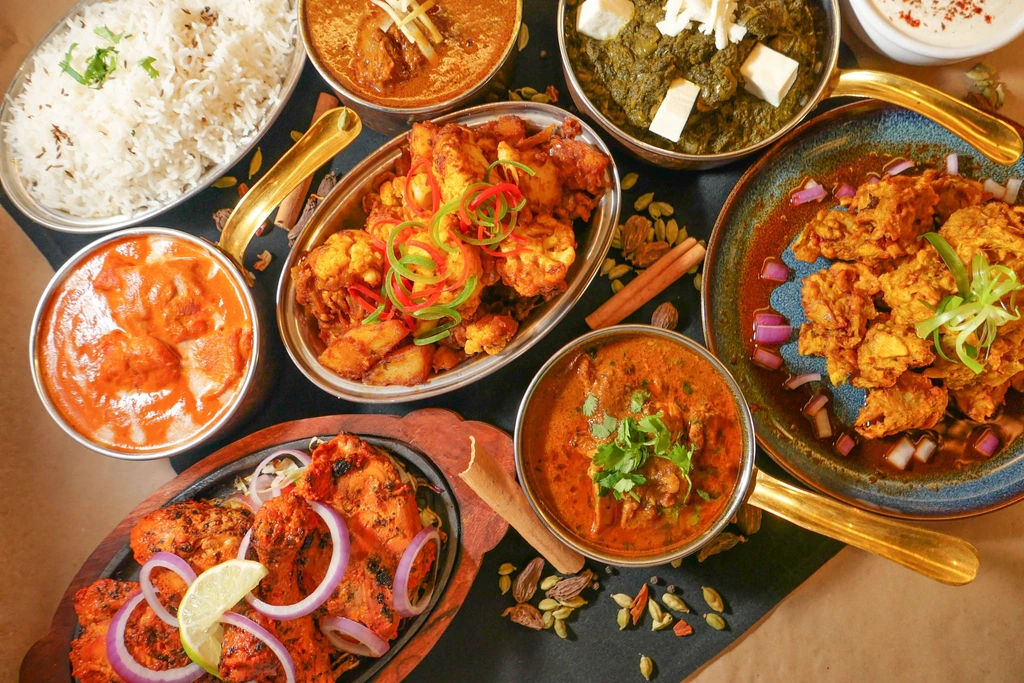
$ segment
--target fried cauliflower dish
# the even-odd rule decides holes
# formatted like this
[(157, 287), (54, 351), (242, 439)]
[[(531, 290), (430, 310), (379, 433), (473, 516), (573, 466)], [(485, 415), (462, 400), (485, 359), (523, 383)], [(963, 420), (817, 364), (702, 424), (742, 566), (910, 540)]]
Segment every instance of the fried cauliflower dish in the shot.
[(1017, 306), (1017, 294), (1024, 276), (1024, 209), (994, 200), (978, 181), (929, 169), (918, 175), (886, 176), (863, 184), (836, 209), (822, 210), (805, 228), (793, 247), (797, 258), (810, 262), (821, 256), (834, 261), (830, 267), (804, 279), (802, 294), (807, 321), (799, 331), (799, 353), (825, 357), (829, 377), (834, 386), (846, 382), (867, 390), (866, 402), (854, 426), (859, 435), (871, 439), (937, 426), (951, 406), (972, 422), (987, 422), (997, 414), (1009, 389), (1024, 388), (1024, 325)]
[(366, 219), (360, 227), (347, 226), (304, 255), (292, 271), (298, 301), (316, 322), (324, 347), (318, 360), (344, 379), (377, 385), (417, 385), (477, 354), (500, 354), (535, 307), (561, 294), (576, 256), (575, 220), (587, 221), (609, 185), (609, 157), (578, 139), (581, 129), (575, 118), (532, 134), (519, 117), (505, 116), (474, 128), (451, 123), (441, 126), (428, 122), (414, 124), (393, 171), (378, 178), (375, 189), (362, 199)]

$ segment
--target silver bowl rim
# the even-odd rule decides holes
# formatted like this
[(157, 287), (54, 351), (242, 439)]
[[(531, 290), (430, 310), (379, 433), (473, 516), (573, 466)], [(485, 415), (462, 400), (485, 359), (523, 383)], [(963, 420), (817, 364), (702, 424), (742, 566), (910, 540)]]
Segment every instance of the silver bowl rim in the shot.
[[(303, 255), (298, 248), (292, 248), (282, 268), (276, 296), (276, 316), (281, 339), (289, 357), (307, 379), (324, 391), (336, 397), (359, 403), (382, 404), (420, 400), (448, 393), (472, 384), (504, 367), (525, 353), (548, 334), (570, 312), (597, 275), (604, 255), (608, 252), (620, 214), (621, 190), (618, 171), (613, 155), (597, 132), (577, 116), (566, 110), (551, 105), (529, 102), (498, 102), (474, 106), (432, 120), (436, 123), (449, 123), (484, 115), (494, 118), (526, 109), (541, 112), (561, 121), (571, 118), (579, 122), (583, 131), (610, 160), (609, 172), (612, 182), (601, 201), (609, 202), (610, 220), (599, 228), (604, 231), (603, 241), (597, 244), (595, 259), (575, 274), (581, 284), (573, 291), (564, 292), (555, 299), (555, 307), (543, 315), (544, 328), (516, 345), (482, 361), (478, 368), (462, 368), (463, 375), (458, 368), (429, 379), (427, 383), (410, 387), (365, 385), (325, 371), (322, 377), (308, 370), (305, 361), (293, 347), (285, 311), (293, 302), (290, 295), (292, 288), (291, 269)], [(393, 162), (397, 151), (405, 144), (407, 133), (402, 133), (387, 142), (345, 174), (327, 197), (344, 190), (348, 179), (359, 178), (368, 173), (379, 173)], [(334, 206), (330, 199), (325, 199), (303, 229), (309, 230)], [(523, 339), (518, 332), (513, 341)], [(295, 247), (303, 238), (300, 234)]]
[[(524, 394), (517, 413), (513, 434), (515, 461), (518, 480), (531, 507), (549, 530), (563, 542), (590, 559), (614, 566), (638, 567), (657, 566), (691, 555), (713, 539), (729, 524), (732, 517), (746, 500), (754, 482), (755, 457), (757, 444), (752, 414), (739, 386), (724, 364), (702, 345), (678, 332), (641, 324), (613, 326), (592, 331), (577, 338), (561, 348), (537, 372)], [(743, 437), (743, 451), (740, 455), (740, 467), (737, 480), (727, 505), (715, 523), (699, 536), (682, 546), (670, 551), (638, 557), (624, 557), (611, 552), (604, 552), (582, 543), (539, 503), (531, 486), (528, 472), (524, 466), (522, 449), (524, 424), (531, 400), (538, 387), (555, 365), (584, 346), (620, 337), (634, 335), (659, 337), (679, 344), (705, 361), (726, 384), (739, 412)]]
[(514, 31), (508, 44), (491, 70), (468, 90), (440, 103), (414, 108), (391, 107), (373, 102), (352, 92), (349, 88), (345, 87), (329, 68), (323, 63), (314, 46), (305, 21), (305, 6), (308, 0), (296, 0), (299, 32), (310, 61), (323, 79), (345, 100), (374, 111), (393, 116), (425, 117), (449, 111), (464, 101), (468, 101), (484, 90), (506, 62), (511, 54), (518, 51), (518, 37), (523, 25), (523, 0), (517, 0), (517, 24), (518, 30)]
[[(260, 322), (254, 297), (237, 266), (215, 245), (200, 237), (175, 229), (156, 226), (137, 226), (105, 235), (85, 246), (68, 259), (51, 278), (40, 297), (33, 315), (29, 341), (29, 360), (34, 386), (41, 401), (52, 419), (71, 437), (80, 444), (105, 456), (131, 461), (157, 460), (174, 456), (196, 447), (213, 437), (236, 415), (252, 386), (260, 361)], [(70, 425), (51, 399), (42, 376), (38, 349), (40, 325), (56, 290), (79, 264), (104, 246), (127, 237), (147, 236), (160, 235), (185, 241), (204, 250), (223, 268), (234, 281), (251, 318), (253, 342), (247, 369), (229, 405), (216, 420), (207, 425), (189, 440), (162, 449), (137, 452), (116, 450), (91, 440)]]
[(637, 148), (646, 154), (683, 164), (717, 166), (748, 156), (769, 147), (800, 124), (827, 94), (832, 76), (837, 66), (840, 47), (841, 21), (838, 0), (818, 0), (824, 5), (830, 5), (832, 9), (827, 36), (833, 42), (828, 58), (824, 61), (819, 83), (807, 102), (791, 120), (772, 135), (757, 143), (737, 150), (705, 155), (677, 152), (656, 146), (634, 137), (608, 119), (591, 101), (579, 81), (567, 52), (565, 37), (565, 20), (567, 13), (567, 0), (558, 0), (557, 35), (562, 66), (569, 89), (579, 95), (588, 116), (592, 117), (603, 129), (623, 144)]
[(17, 70), (0, 105), (0, 185), (14, 206), (31, 220), (55, 231), (78, 234), (93, 234), (137, 226), (185, 202), (206, 189), (250, 153), (272, 126), (289, 101), (300, 79), (306, 60), (306, 54), (298, 30), (294, 36), (295, 46), (292, 61), (282, 83), (277, 101), (266, 113), (262, 122), (231, 158), (206, 170), (198, 183), (177, 197), (135, 214), (90, 218), (76, 216), (42, 206), (28, 191), (11, 154), (7, 130), (4, 124), (10, 121), (13, 102), (23, 89), (32, 64), (39, 50), (63, 30), (67, 21), (86, 7), (107, 0), (81, 0), (58, 21), (33, 47)]

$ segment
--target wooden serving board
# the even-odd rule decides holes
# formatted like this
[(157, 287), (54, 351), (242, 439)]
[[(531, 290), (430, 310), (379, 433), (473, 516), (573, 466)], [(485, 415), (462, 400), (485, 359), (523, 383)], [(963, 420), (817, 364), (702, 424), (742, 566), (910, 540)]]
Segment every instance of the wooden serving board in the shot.
[(459, 559), (441, 598), (411, 639), (376, 673), (374, 680), (389, 683), (400, 681), (414, 669), (438, 640), (457, 613), (479, 571), (484, 554), (495, 547), (507, 531), (508, 525), (472, 492), (458, 476), (469, 464), (471, 435), (514, 475), (513, 443), (510, 436), (502, 430), (482, 422), (465, 422), (457, 413), (440, 409), (424, 409), (401, 417), (390, 415), (338, 415), (286, 422), (251, 434), (215, 452), (163, 486), (134, 509), (96, 548), (73, 579), (60, 602), (47, 635), (33, 645), (22, 661), (19, 675), (22, 683), (49, 683), (70, 679), (69, 651), (77, 623), (72, 601), (76, 591), (101, 577), (117, 554), (128, 544), (131, 530), (141, 517), (165, 505), (182, 491), (236, 461), (260, 450), (299, 439), (344, 432), (365, 436), (393, 439), (423, 453), (442, 471), (458, 502), (461, 525), (461, 545)]

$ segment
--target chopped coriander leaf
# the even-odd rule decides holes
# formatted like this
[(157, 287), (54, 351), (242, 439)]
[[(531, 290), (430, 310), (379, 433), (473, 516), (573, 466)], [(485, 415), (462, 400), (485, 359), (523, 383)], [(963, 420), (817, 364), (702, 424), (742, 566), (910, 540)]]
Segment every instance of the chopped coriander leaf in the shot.
[(604, 439), (609, 437), (615, 432), (618, 421), (613, 417), (606, 413), (602, 423), (596, 423), (591, 425), (590, 430), (593, 436), (599, 439)]
[(86, 81), (90, 86), (94, 85), (101, 89), (106, 80), (117, 68), (117, 57), (118, 51), (114, 48), (97, 48), (95, 53), (88, 63), (84, 76)]
[(706, 501), (711, 501), (711, 495), (707, 492), (701, 489), (697, 489), (696, 494), (701, 498)]
[(582, 406), (582, 412), (584, 416), (591, 417), (595, 414), (598, 406), (598, 398), (592, 394), (588, 394)]
[(687, 381), (684, 381), (683, 386), (683, 391), (688, 395), (692, 395), (693, 391), (692, 385)]
[(94, 33), (114, 44), (119, 43), (125, 33), (118, 34), (114, 34), (105, 26), (101, 26), (101, 27), (94, 29)]
[(87, 85), (85, 78), (78, 72), (70, 66), (73, 52), (79, 43), (72, 43), (65, 55), (64, 60), (58, 63), (62, 70), (73, 78), (79, 83), (83, 85)]
[(635, 413), (639, 413), (650, 396), (650, 393), (641, 389), (633, 392), (631, 399), (631, 411)]
[(150, 56), (138, 61), (138, 65), (144, 69), (151, 78), (156, 78), (161, 74), (152, 66), (155, 59), (155, 57)]

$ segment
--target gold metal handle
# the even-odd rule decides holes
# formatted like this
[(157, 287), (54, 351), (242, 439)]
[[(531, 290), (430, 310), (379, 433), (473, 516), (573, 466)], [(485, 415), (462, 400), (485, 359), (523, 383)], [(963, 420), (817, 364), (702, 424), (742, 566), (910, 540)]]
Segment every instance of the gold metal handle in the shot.
[(949, 95), (910, 79), (890, 73), (866, 70), (839, 70), (833, 78), (831, 96), (852, 96), (876, 98), (912, 110), (934, 121), (965, 141), (994, 162), (1004, 165), (1015, 164), (1024, 152), (1024, 143), (1019, 133), (1009, 124), (979, 110)]
[(791, 486), (757, 470), (755, 484), (747, 502), (806, 529), (836, 539), (902, 565), (936, 581), (951, 585), (964, 585), (975, 579), (979, 566), (979, 553), (968, 541), (934, 531), (919, 528), (860, 510), (818, 494)]
[(218, 246), (244, 270), (244, 252), (259, 227), (288, 194), (306, 178), (348, 146), (361, 133), (362, 123), (356, 113), (342, 106), (326, 112), (309, 129), (281, 158), (243, 197), (225, 223)]

